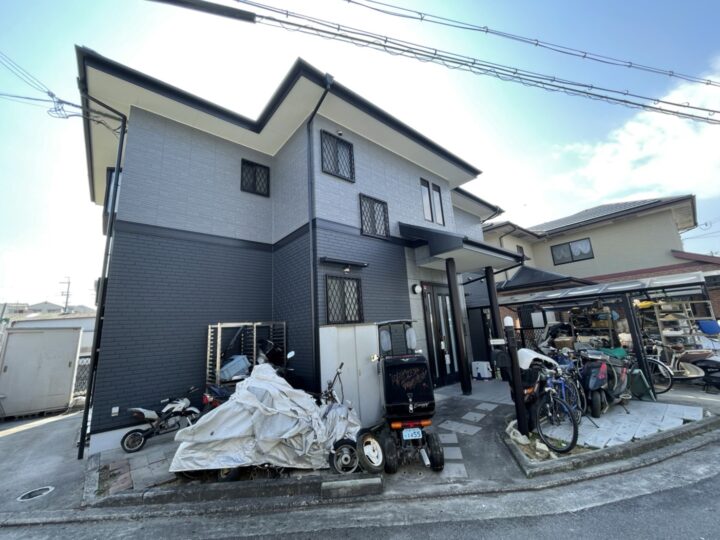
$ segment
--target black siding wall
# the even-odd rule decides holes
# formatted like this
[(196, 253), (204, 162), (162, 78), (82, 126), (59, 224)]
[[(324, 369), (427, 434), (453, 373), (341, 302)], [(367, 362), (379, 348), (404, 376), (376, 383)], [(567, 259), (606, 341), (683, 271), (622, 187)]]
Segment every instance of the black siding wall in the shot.
[[(118, 222), (109, 272), (106, 311), (96, 383), (91, 431), (96, 432), (130, 424), (132, 420), (126, 409), (135, 406), (157, 407), (160, 399), (184, 393), (190, 384), (204, 385), (207, 335), (207, 325), (222, 321), (267, 320), (272, 317), (272, 254), (270, 246), (189, 233), (180, 233), (162, 228)], [(120, 406), (120, 413), (116, 418), (111, 416), (112, 406)]]
[(317, 231), (317, 253), (318, 259), (323, 257), (369, 263), (367, 268), (352, 268), (350, 274), (344, 274), (341, 266), (318, 263), (318, 306), (320, 324), (327, 324), (326, 294), (325, 275), (347, 276), (360, 279), (363, 301), (364, 322), (376, 322), (390, 319), (411, 317), (409, 294), (404, 247), (390, 241), (363, 236), (356, 229), (330, 224), (330, 226), (319, 223)]
[(293, 375), (296, 379), (296, 385), (310, 391), (318, 391), (319, 375), (316, 371), (316, 364), (312, 356), (313, 325), (311, 314), (310, 275), (310, 235), (307, 225), (275, 245), (273, 252), (273, 319), (287, 322), (288, 350), (295, 350), (296, 356), (290, 362), (290, 367), (294, 369)]

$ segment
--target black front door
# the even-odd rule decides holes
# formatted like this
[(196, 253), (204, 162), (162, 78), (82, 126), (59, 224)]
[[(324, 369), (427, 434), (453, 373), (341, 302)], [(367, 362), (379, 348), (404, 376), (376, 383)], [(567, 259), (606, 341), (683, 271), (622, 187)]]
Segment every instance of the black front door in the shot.
[(428, 347), (428, 359), (430, 363), (434, 386), (442, 386), (455, 383), (459, 381), (457, 354), (457, 347), (453, 327), (453, 315), (450, 306), (449, 289), (444, 285), (422, 283), (424, 315)]

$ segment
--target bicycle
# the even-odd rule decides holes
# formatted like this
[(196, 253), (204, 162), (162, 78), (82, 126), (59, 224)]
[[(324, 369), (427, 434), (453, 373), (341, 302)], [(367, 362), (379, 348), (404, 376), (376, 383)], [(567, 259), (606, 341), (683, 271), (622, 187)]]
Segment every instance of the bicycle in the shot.
[(531, 408), (531, 419), (540, 438), (549, 449), (559, 454), (568, 453), (576, 446), (579, 430), (576, 414), (568, 403), (559, 396), (554, 384), (548, 385), (546, 381), (554, 376), (546, 367), (533, 368), (537, 371), (537, 378), (535, 384), (525, 390), (525, 402), (531, 404), (533, 400), (537, 400)]

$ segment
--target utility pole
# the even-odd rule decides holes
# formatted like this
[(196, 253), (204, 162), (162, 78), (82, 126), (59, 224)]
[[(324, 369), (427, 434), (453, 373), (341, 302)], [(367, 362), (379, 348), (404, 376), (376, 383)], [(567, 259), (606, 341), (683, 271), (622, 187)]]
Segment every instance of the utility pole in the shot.
[(70, 295), (70, 286), (71, 284), (70, 277), (66, 276), (66, 281), (60, 282), (61, 285), (66, 285), (66, 290), (63, 292), (61, 292), (61, 295), (65, 297), (65, 303), (63, 311), (63, 313), (68, 313), (68, 306)]

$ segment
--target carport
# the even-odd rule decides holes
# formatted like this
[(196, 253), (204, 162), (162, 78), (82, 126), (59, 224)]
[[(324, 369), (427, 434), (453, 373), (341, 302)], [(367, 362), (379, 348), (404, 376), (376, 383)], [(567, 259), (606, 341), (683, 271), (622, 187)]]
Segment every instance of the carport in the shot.
[(596, 284), (579, 287), (545, 291), (501, 297), (500, 305), (508, 308), (517, 309), (528, 306), (535, 312), (541, 313), (546, 321), (546, 313), (564, 311), (579, 306), (587, 306), (599, 300), (605, 305), (621, 307), (626, 316), (633, 345), (633, 350), (648, 382), (652, 387), (652, 382), (645, 356), (640, 326), (633, 308), (633, 300), (653, 300), (661, 298), (707, 296), (704, 275), (700, 272), (689, 273)]

